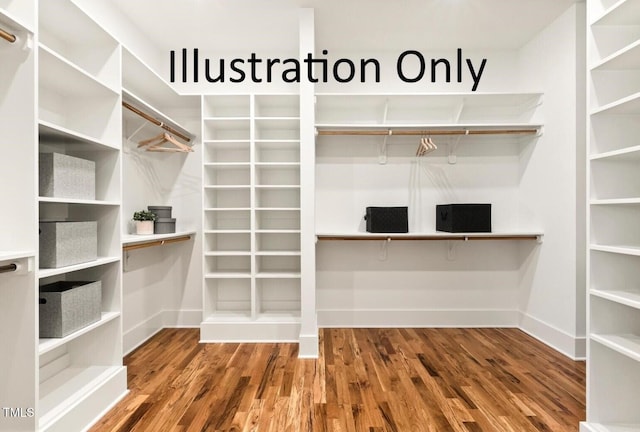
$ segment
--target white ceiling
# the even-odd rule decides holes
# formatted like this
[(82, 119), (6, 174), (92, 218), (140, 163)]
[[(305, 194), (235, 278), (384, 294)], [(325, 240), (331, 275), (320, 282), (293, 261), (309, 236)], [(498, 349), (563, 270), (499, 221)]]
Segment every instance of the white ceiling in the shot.
[(384, 51), (412, 49), (422, 50), (459, 48), (470, 49), (510, 49), (520, 47), (577, 0), (180, 0), (110, 0), (161, 50), (184, 48), (200, 48), (209, 52), (276, 50), (296, 50), (298, 41), (298, 7), (311, 7), (315, 9), (316, 49), (351, 51)]

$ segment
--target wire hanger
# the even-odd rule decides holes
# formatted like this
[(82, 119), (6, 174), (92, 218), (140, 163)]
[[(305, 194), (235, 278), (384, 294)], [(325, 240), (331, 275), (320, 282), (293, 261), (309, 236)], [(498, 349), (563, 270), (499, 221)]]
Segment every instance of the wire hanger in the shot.
[[(170, 134), (164, 131), (163, 133), (148, 139), (140, 141), (137, 148), (146, 147), (146, 151), (163, 152), (193, 152), (192, 148), (182, 143)], [(162, 145), (166, 143), (170, 143), (175, 147), (165, 147)]]

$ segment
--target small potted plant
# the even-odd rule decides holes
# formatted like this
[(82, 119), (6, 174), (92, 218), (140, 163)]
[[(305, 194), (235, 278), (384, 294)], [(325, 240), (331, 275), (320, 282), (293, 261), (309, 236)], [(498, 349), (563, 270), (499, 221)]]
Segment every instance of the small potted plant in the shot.
[(154, 222), (156, 218), (155, 214), (149, 211), (144, 210), (134, 212), (133, 219), (136, 223), (136, 233), (139, 235), (148, 235), (154, 233)]

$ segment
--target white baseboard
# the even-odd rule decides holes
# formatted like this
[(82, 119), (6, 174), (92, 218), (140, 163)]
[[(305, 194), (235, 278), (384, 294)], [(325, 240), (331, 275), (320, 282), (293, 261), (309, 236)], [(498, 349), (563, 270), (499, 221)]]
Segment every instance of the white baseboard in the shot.
[(298, 357), (300, 358), (315, 359), (319, 357), (319, 338), (317, 333), (307, 335), (299, 334), (299, 352)]
[(127, 355), (141, 345), (158, 332), (164, 328), (170, 328), (183, 327), (188, 328), (199, 327), (202, 320), (202, 310), (165, 310), (157, 313), (130, 329), (125, 331), (123, 335), (123, 347), (124, 355)]
[(579, 337), (573, 336), (551, 325), (520, 311), (519, 327), (522, 331), (539, 340), (557, 351), (574, 360), (584, 360), (586, 357), (586, 337)]
[(318, 310), (318, 327), (330, 328), (334, 327), (357, 328), (406, 327), (517, 327), (519, 314), (513, 310), (353, 310)]

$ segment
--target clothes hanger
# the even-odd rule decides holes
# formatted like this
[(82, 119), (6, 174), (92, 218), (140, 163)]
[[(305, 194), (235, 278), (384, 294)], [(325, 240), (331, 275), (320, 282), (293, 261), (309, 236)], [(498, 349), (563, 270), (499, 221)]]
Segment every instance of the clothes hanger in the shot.
[[(166, 152), (193, 152), (192, 148), (182, 143), (170, 134), (165, 132), (148, 139), (140, 141), (137, 148), (143, 147), (147, 147), (147, 151)], [(170, 143), (175, 147), (163, 147), (161, 146), (166, 143)]]

